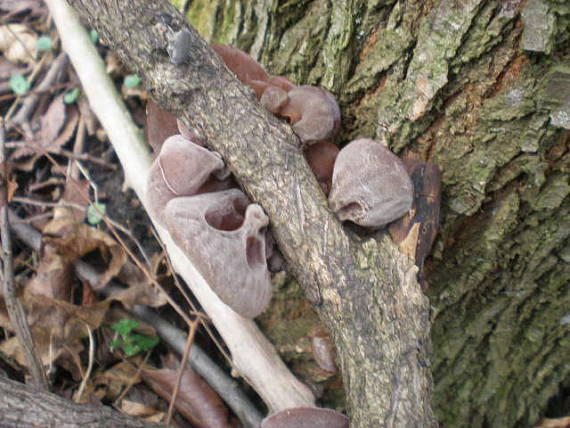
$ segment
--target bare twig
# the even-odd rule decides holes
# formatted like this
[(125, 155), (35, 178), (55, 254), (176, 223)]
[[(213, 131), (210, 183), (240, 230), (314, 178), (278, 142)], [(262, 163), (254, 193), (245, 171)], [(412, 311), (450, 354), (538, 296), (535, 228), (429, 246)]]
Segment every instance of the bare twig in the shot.
[(104, 160), (90, 155), (86, 153), (82, 153), (76, 154), (70, 151), (64, 149), (58, 148), (52, 148), (40, 149), (37, 143), (21, 141), (17, 141), (15, 142), (10, 142), (6, 143), (6, 148), (13, 148), (26, 147), (40, 153), (44, 153), (44, 150), (48, 152), (53, 154), (65, 156), (71, 159), (76, 160), (81, 160), (86, 161), (100, 165), (112, 170), (114, 170), (118, 167)]
[(39, 389), (48, 391), (48, 383), (47, 378), (42, 366), (41, 362), (34, 351), (34, 347), (32, 335), (27, 321), (25, 312), (17, 296), (14, 280), (14, 276), (12, 260), (12, 248), (10, 236), (8, 213), (8, 169), (5, 154), (4, 141), (5, 143), (4, 121), (0, 119), (0, 165), (2, 165), (2, 181), (0, 184), (2, 188), (2, 194), (0, 197), (0, 226), (3, 256), (3, 292), (5, 302), (11, 323), (16, 332), (20, 345), (24, 352), (32, 377), (32, 384)]
[(89, 341), (89, 351), (88, 366), (86, 371), (84, 375), (79, 389), (77, 393), (75, 401), (79, 403), (81, 402), (81, 397), (92, 372), (95, 355), (95, 342), (92, 331), (87, 323), (85, 323), (85, 328), (87, 329)]
[(184, 371), (187, 365), (190, 352), (198, 326), (200, 322), (199, 318), (196, 318), (192, 324), (186, 342), (183, 354), (174, 389), (173, 390), (171, 398), (167, 415), (164, 423), (168, 426), (171, 422), (175, 406), (175, 404), (180, 388), (180, 386)]

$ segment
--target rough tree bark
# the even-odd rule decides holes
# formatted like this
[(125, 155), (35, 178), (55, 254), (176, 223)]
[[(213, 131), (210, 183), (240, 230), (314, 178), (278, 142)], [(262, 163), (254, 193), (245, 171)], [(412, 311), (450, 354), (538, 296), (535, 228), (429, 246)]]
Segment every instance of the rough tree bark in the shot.
[(160, 428), (162, 424), (147, 423), (120, 413), (108, 407), (77, 404), (55, 394), (39, 390), (15, 381), (10, 380), (0, 375), (0, 426), (8, 428), (26, 428), (54, 426), (62, 428), (74, 428), (80, 426), (85, 428), (106, 427), (139, 428)]
[[(570, 383), (569, 351), (570, 255), (570, 187), (568, 183), (570, 111), (570, 7), (565, 0), (444, 0), (425, 2), (417, 0), (275, 1), (193, 0), (186, 13), (205, 40), (231, 44), (248, 51), (274, 74), (284, 75), (299, 83), (317, 84), (333, 92), (341, 102), (344, 125), (341, 142), (361, 135), (385, 140), (396, 153), (410, 149), (439, 165), (443, 172), (442, 228), (427, 270), (431, 301), (435, 308), (433, 368), (437, 417), (444, 426), (527, 426), (535, 422), (562, 385)], [(429, 377), (426, 371), (429, 323), (426, 304), (413, 281), (408, 284), (409, 267), (383, 236), (358, 242), (331, 217), (299, 153), (294, 135), (250, 102), (249, 94), (225, 74), (218, 74), (218, 64), (200, 44), (196, 46), (186, 79), (168, 63), (158, 34), (151, 28), (156, 21), (150, 2), (77, 1), (73, 3), (111, 43), (162, 104), (199, 128), (228, 162), (249, 194), (267, 210), (281, 245), (300, 282), (333, 333), (339, 351), (353, 426), (425, 425), (431, 418), (429, 407)]]

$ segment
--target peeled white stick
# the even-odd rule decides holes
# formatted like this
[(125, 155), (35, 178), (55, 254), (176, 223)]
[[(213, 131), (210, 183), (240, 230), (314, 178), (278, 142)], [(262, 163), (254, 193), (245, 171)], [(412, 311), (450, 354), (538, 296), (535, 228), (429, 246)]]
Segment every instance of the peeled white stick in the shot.
[[(173, 242), (168, 232), (153, 221), (176, 270), (184, 279), (212, 321), (231, 352), (234, 365), (239, 372), (252, 386), (268, 406), (271, 413), (289, 408), (314, 405), (315, 398), (311, 391), (288, 370), (273, 346), (262, 334), (253, 321), (245, 319), (234, 312), (217, 297), (191, 262)], [(106, 131), (123, 167), (127, 181), (137, 194), (142, 203), (146, 207), (145, 188), (151, 160), (149, 150), (140, 132), (131, 120), (130, 116), (107, 73), (103, 62), (99, 56), (86, 31), (81, 25), (75, 11), (63, 0), (46, 0), (62, 40), (63, 48), (68, 55), (82, 83), (83, 89), (89, 100), (91, 106)]]

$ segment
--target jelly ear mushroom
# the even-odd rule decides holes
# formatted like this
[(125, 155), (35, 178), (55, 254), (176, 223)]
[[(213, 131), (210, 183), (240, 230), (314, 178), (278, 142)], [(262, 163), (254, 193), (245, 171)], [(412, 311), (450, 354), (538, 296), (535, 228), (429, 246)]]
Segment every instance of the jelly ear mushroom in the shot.
[(146, 106), (146, 131), (147, 139), (156, 154), (160, 151), (161, 146), (168, 137), (175, 135), (179, 133), (177, 123), (177, 119), (170, 113), (158, 107), (158, 105), (153, 101), (149, 99)]
[(404, 215), (410, 210), (413, 200), (413, 187), (409, 176), (401, 160), (382, 144), (370, 139), (358, 139), (350, 143), (340, 151), (334, 166), (332, 188), (329, 197), (329, 205), (342, 221), (349, 220), (359, 225), (370, 228), (380, 228)]
[(348, 428), (348, 418), (340, 413), (331, 409), (312, 407), (298, 407), (283, 410), (264, 419), (261, 424), (261, 428)]
[(318, 142), (307, 147), (304, 152), (305, 158), (316, 177), (325, 195), (329, 195), (331, 188), (334, 165), (339, 152), (338, 146), (328, 142)]
[(269, 77), (268, 73), (263, 68), (260, 64), (247, 54), (240, 50), (226, 45), (212, 44), (211, 47), (222, 59), (230, 70), (235, 73), (239, 80), (243, 83), (248, 84), (248, 82), (253, 80), (258, 81), (267, 81)]
[(265, 310), (269, 303), (271, 295), (271, 283), (266, 261), (265, 230), (268, 224), (268, 218), (258, 204), (250, 204), (245, 194), (236, 188), (224, 191), (193, 196), (173, 198), (166, 206), (164, 218), (175, 242), (190, 258), (221, 300), (237, 313), (246, 318), (254, 318)]
[(178, 196), (194, 195), (209, 179), (211, 175), (224, 170), (224, 163), (218, 155), (204, 148), (193, 143), (180, 135), (174, 135), (165, 141), (159, 154), (151, 166), (147, 186), (146, 194), (148, 199), (150, 212), (160, 224), (164, 224), (164, 207), (167, 201)]
[(326, 90), (312, 86), (304, 85), (294, 88), (288, 92), (289, 101), (281, 110), (278, 115), (287, 119), (297, 135), (304, 144), (310, 144), (319, 141), (330, 139), (337, 133), (340, 128), (340, 109), (334, 97)]

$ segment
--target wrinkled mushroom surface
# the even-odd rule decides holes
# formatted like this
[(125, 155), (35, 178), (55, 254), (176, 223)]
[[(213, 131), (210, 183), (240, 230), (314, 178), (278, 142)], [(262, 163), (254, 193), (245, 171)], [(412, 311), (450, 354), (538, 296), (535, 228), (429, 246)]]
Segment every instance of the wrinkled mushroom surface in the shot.
[(274, 414), (264, 419), (261, 424), (261, 428), (348, 428), (348, 418), (342, 414), (331, 409), (312, 407), (298, 407), (296, 408), (289, 408)]
[(271, 285), (266, 258), (266, 229), (269, 220), (259, 205), (251, 204), (243, 192), (234, 188), (232, 180), (226, 177), (227, 171), (220, 156), (194, 143), (181, 135), (175, 135), (166, 139), (151, 167), (147, 185), (147, 195), (150, 212), (159, 224), (167, 227), (176, 243), (192, 260), (221, 300), (242, 316), (252, 318), (264, 311), (271, 297)]
[(239, 80), (243, 83), (248, 84), (248, 82), (253, 80), (262, 81), (267, 81), (269, 77), (268, 73), (264, 69), (261, 65), (246, 53), (230, 46), (217, 44), (212, 44), (211, 48), (219, 55), (230, 70), (235, 73)]
[(165, 207), (165, 218), (174, 240), (190, 257), (195, 262), (215, 293), (235, 311), (244, 317), (253, 318), (260, 314), (268, 305), (271, 295), (271, 283), (266, 261), (265, 238), (265, 229), (268, 224), (268, 218), (258, 204), (250, 204), (245, 194), (236, 188), (225, 191), (172, 199)]
[(379, 228), (403, 216), (411, 208), (413, 199), (413, 187), (409, 176), (401, 160), (382, 144), (370, 139), (358, 139), (350, 143), (339, 152), (334, 166), (332, 187), (329, 197), (329, 205), (342, 221), (349, 220), (359, 225), (370, 228)]
[(278, 115), (287, 119), (292, 125), (293, 130), (304, 144), (308, 144), (332, 138), (337, 133), (340, 128), (340, 110), (338, 105), (332, 94), (321, 88), (307, 85), (303, 85), (293, 89), (288, 92), (289, 101), (285, 105), (280, 111)]
[(304, 152), (305, 159), (315, 175), (324, 193), (328, 196), (331, 188), (334, 165), (339, 152), (338, 146), (328, 142), (319, 142), (307, 147)]

